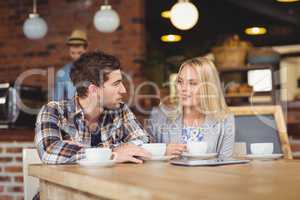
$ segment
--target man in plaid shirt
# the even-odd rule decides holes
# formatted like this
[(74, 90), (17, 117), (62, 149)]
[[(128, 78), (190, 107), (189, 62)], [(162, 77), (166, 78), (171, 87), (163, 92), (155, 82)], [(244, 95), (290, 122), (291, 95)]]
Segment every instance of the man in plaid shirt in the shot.
[(81, 159), (85, 158), (85, 148), (94, 147), (107, 147), (112, 148), (116, 155), (117, 162), (128, 162), (143, 163), (138, 157), (150, 158), (149, 152), (138, 146), (149, 141), (149, 136), (137, 121), (134, 115), (130, 110), (127, 105), (122, 102), (122, 95), (127, 92), (122, 82), (122, 77), (120, 69), (120, 61), (115, 57), (98, 51), (84, 54), (74, 63), (74, 67), (71, 72), (71, 78), (76, 88), (77, 94), (72, 100), (64, 101), (53, 101), (43, 106), (37, 118), (35, 142), (41, 159), (44, 163), (53, 164), (71, 163)]

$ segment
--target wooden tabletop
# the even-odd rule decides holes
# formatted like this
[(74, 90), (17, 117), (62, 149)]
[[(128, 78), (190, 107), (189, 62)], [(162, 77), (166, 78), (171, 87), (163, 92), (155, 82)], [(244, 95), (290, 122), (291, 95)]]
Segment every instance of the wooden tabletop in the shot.
[(111, 199), (173, 199), (214, 199), (218, 200), (251, 199), (286, 199), (290, 200), (295, 199), (300, 199), (300, 161), (290, 160), (282, 160), (278, 161), (253, 161), (249, 164), (221, 166), (215, 167), (188, 167), (174, 166), (170, 164), (162, 162), (150, 162), (138, 165), (134, 164), (118, 164), (109, 168), (93, 167), (87, 168), (76, 165), (31, 165), (29, 168), (29, 174), (49, 182), (74, 189), (78, 191), (89, 193), (96, 196)]

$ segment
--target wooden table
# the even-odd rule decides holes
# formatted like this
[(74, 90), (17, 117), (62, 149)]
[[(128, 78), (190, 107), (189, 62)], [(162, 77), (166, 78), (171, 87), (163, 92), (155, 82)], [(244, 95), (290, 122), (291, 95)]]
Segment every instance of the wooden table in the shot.
[(300, 199), (300, 161), (290, 160), (282, 160), (278, 161), (254, 161), (248, 164), (213, 167), (186, 167), (174, 166), (167, 163), (159, 162), (150, 162), (138, 165), (134, 164), (119, 164), (109, 168), (94, 167), (88, 168), (81, 167), (77, 165), (30, 165), (28, 174), (38, 177), (41, 181), (41, 199), (53, 200), (68, 199), (76, 200), (95, 199), (128, 199), (132, 200), (153, 199), (157, 200), (162, 199), (182, 200), (183, 199), (213, 199), (218, 200), (253, 199), (283, 199), (287, 200)]

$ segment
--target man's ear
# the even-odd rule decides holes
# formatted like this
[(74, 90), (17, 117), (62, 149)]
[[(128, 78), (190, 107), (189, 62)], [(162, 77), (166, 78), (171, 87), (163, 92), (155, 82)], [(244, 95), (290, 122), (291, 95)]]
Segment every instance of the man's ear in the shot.
[(88, 87), (88, 93), (91, 95), (96, 95), (97, 93), (98, 87), (96, 85), (92, 84), (91, 83)]

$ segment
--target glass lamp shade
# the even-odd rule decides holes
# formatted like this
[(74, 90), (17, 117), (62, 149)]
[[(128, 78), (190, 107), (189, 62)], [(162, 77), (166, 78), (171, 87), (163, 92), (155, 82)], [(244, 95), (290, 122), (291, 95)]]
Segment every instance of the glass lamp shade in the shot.
[(94, 16), (94, 25), (98, 31), (106, 33), (114, 32), (119, 26), (120, 24), (120, 20), (119, 16), (116, 11), (112, 9), (110, 5), (103, 5), (105, 6), (101, 6), (100, 10), (96, 12), (96, 13)]
[(23, 31), (26, 37), (33, 40), (42, 38), (46, 35), (48, 28), (47, 24), (43, 18), (39, 17), (39, 15), (35, 13), (31, 13), (33, 14), (30, 14), (28, 20), (27, 18), (23, 25)]
[(197, 9), (195, 5), (186, 0), (179, 0), (171, 9), (171, 15), (170, 19), (172, 24), (177, 28), (181, 30), (187, 30), (192, 28), (197, 23), (199, 16), (198, 10)]

